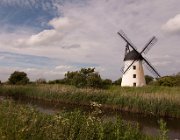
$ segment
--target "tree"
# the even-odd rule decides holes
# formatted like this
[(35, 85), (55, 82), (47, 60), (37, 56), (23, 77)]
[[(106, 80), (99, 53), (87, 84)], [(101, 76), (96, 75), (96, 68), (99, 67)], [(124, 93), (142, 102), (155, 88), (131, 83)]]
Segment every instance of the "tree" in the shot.
[(146, 75), (145, 76), (146, 83), (147, 85), (152, 82), (154, 78), (152, 76)]
[(102, 80), (99, 74), (97, 73), (91, 73), (87, 78), (87, 86), (89, 87), (98, 88), (102, 88), (103, 84), (102, 86)]
[(115, 85), (121, 85), (122, 79), (123, 78), (120, 78), (118, 79), (112, 83)]
[(64, 79), (66, 84), (73, 85), (73, 80), (76, 74), (77, 76), (78, 72), (78, 71), (73, 72), (67, 71), (69, 72), (65, 73), (65, 78)]
[(102, 86), (105, 88), (107, 88), (112, 85), (112, 80), (108, 79), (104, 79), (106, 80), (102, 80)]
[(86, 75), (85, 75), (80, 72), (78, 72), (75, 76), (74, 74), (73, 80), (72, 78), (71, 84), (76, 86), (77, 87), (85, 87), (87, 83), (86, 79)]
[(65, 79), (64, 79), (66, 84), (75, 85), (73, 86), (80, 87), (91, 87), (100, 88), (102, 85), (102, 80), (100, 76), (96, 71), (95, 73), (95, 68), (83, 68), (79, 71), (71, 72), (68, 71), (65, 75)]
[(28, 84), (29, 82), (29, 78), (28, 78), (26, 73), (24, 72), (15, 71), (15, 72), (11, 74), (8, 80), (10, 84)]

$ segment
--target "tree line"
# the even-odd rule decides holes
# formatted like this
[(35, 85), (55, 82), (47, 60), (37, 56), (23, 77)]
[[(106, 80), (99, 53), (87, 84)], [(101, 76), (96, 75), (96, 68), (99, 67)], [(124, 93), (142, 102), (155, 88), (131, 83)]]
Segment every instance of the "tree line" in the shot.
[[(18, 85), (23, 85), (32, 83), (41, 84), (63, 84), (72, 85), (80, 88), (82, 87), (101, 88), (107, 88), (112, 85), (121, 85), (121, 81), (122, 79), (120, 78), (114, 81), (113, 81), (110, 79), (102, 79), (99, 73), (95, 71), (95, 68), (82, 68), (78, 71), (71, 71), (66, 72), (63, 79), (58, 79), (50, 81), (47, 82), (44, 78), (40, 78), (35, 81), (36, 82), (31, 82), (25, 72), (16, 71), (11, 74), (8, 80), (7, 84)], [(166, 76), (156, 79), (148, 75), (145, 76), (146, 81), (147, 85), (164, 86), (169, 86), (171, 87), (176, 86), (180, 86), (180, 73), (178, 73), (178, 74), (170, 76)]]

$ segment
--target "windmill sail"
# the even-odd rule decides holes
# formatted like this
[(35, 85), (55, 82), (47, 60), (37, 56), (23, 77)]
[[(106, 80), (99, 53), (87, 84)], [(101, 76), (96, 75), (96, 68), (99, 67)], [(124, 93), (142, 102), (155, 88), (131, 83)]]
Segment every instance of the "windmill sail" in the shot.
[(126, 35), (121, 29), (118, 33), (131, 47), (135, 50), (137, 51), (137, 48), (136, 47)]
[(153, 75), (157, 77), (161, 77), (159, 73), (157, 71), (147, 59), (146, 57), (146, 60), (143, 56), (144, 63), (146, 67)]
[(157, 39), (154, 35), (150, 40), (145, 46), (143, 50), (142, 49), (141, 54), (143, 51), (144, 54), (148, 54), (147, 53), (157, 41)]

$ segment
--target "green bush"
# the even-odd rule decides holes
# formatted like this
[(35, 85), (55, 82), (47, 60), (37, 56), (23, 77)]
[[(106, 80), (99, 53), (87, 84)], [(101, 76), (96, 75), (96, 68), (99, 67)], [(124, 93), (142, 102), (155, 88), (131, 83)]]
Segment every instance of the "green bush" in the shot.
[(148, 75), (145, 75), (145, 80), (147, 85), (151, 83), (151, 81), (152, 83), (154, 78)]
[(87, 81), (86, 76), (87, 75), (85, 75), (80, 72), (75, 75), (74, 76), (71, 82), (71, 84), (76, 86), (77, 87), (85, 87), (87, 83), (86, 79)]
[(102, 80), (102, 84), (104, 88), (109, 88), (112, 84), (112, 80), (108, 79), (104, 79), (106, 80)]
[(66, 84), (66, 83), (65, 79), (57, 79), (55, 80), (51, 80), (47, 83), (52, 84)]
[(107, 86), (107, 85), (112, 83), (111, 80), (107, 80), (107, 79), (103, 81), (101, 78), (101, 77), (96, 71), (95, 73), (95, 68), (83, 68), (79, 71), (70, 72), (68, 71), (65, 75), (65, 79), (64, 77), (65, 84), (73, 85), (77, 87), (84, 87), (99, 88), (103, 88)]
[(99, 74), (97, 73), (93, 73), (89, 75), (86, 80), (87, 80), (87, 86), (90, 87), (97, 88), (101, 88), (102, 86), (102, 80)]
[(24, 72), (15, 71), (15, 72), (11, 74), (8, 80), (10, 81), (7, 81), (11, 84), (15, 85), (18, 84), (28, 84), (29, 82), (29, 78), (28, 78), (26, 73)]
[(123, 78), (120, 78), (118, 79), (112, 83), (115, 85), (121, 85), (122, 79)]
[(174, 76), (167, 76), (157, 79), (157, 81), (156, 81), (152, 84), (159, 86), (167, 86), (171, 87), (176, 86), (180, 86), (180, 76), (178, 75)]

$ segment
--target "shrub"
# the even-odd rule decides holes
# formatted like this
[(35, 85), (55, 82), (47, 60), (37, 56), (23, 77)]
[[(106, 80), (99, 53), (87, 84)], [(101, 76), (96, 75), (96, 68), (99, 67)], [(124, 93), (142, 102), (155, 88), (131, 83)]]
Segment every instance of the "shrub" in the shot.
[(103, 88), (109, 88), (112, 84), (112, 80), (108, 79), (104, 79), (106, 80), (102, 80), (102, 84)]
[(72, 82), (76, 74), (77, 76), (78, 72), (79, 71), (71, 72), (68, 71), (65, 75), (65, 78), (64, 79), (66, 84), (74, 85), (73, 84), (73, 82)]
[(55, 80), (50, 81), (47, 83), (52, 84), (66, 84), (66, 83), (65, 79), (57, 79)]
[(79, 72), (80, 73), (78, 73), (75, 75), (74, 76), (72, 80), (71, 79), (71, 84), (76, 86), (77, 87), (85, 87), (87, 84), (87, 80), (86, 75), (83, 74)]
[(122, 79), (123, 78), (120, 78), (112, 83), (115, 85), (121, 85)]
[(153, 76), (145, 75), (146, 84), (150, 84), (153, 80), (155, 78), (151, 77)]
[(160, 78), (155, 82), (154, 81), (154, 85), (161, 86), (167, 86), (171, 87), (176, 86), (180, 86), (180, 76), (176, 75), (177, 76), (167, 76)]
[(90, 87), (98, 88), (102, 88), (102, 80), (99, 74), (97, 73), (93, 73), (89, 75), (86, 80), (87, 80), (87, 86)]
[(29, 82), (29, 78), (28, 78), (26, 73), (24, 72), (15, 71), (15, 72), (10, 75), (9, 79), (8, 79), (10, 84), (28, 84)]
[(83, 68), (79, 71), (71, 72), (68, 71), (65, 75), (65, 79), (64, 80), (66, 84), (75, 85), (73, 86), (80, 87), (89, 87), (98, 88), (102, 88), (102, 80), (100, 76), (96, 71), (95, 73), (95, 68)]

